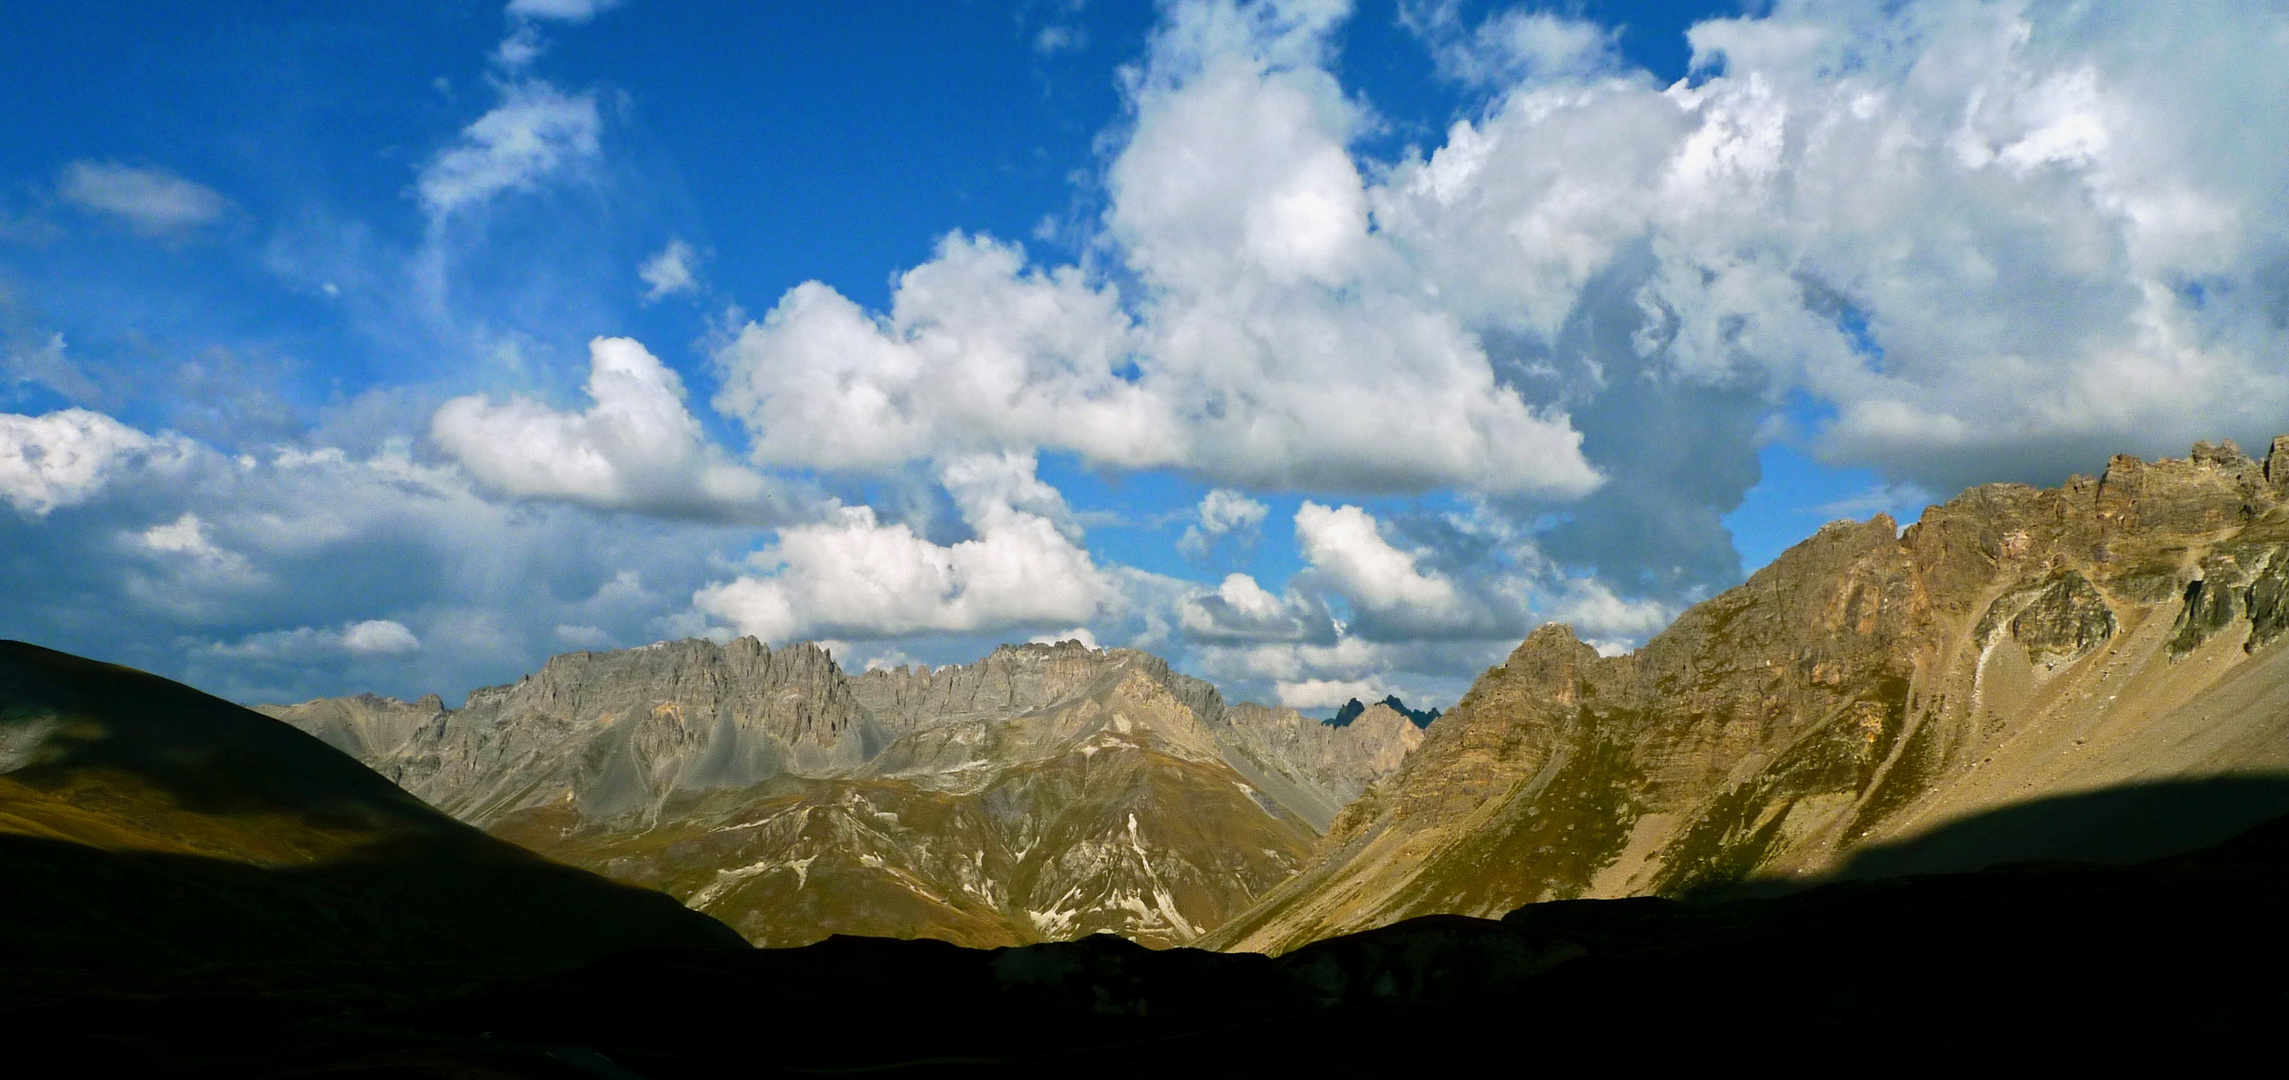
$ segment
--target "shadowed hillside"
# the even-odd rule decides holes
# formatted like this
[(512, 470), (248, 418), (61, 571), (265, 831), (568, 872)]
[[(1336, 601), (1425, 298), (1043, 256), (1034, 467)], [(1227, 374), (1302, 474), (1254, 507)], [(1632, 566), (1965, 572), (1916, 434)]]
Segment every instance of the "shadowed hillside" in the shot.
[[(2272, 1051), (2284, 998), (2278, 979), (2289, 948), (2289, 819), (2203, 852), (2128, 867), (2055, 863), (1819, 887), (1782, 898), (1693, 903), (1653, 898), (1556, 902), (1525, 907), (1497, 921), (1437, 915), (1305, 946), (1284, 955), (1147, 949), (1112, 936), (997, 950), (969, 950), (941, 942), (838, 937), (803, 948), (738, 952), (657, 949), (624, 954), (578, 970), (473, 985), (273, 968), (136, 977), (76, 971), (0, 980), (0, 1012), (89, 1060), (151, 1074), (706, 1077), (846, 1073), (939, 1076), (1319, 1076), (1476, 1074), (1493, 1062), (1563, 1064), (1591, 1057), (1701, 1067), (1717, 1056), (1791, 1072), (1877, 1051), (1890, 1066), (2143, 1064), (2198, 1070)], [(1991, 824), (2006, 832), (2023, 818), (2004, 814)], [(2132, 796), (2166, 812), (2167, 796)]]
[(656, 893), (619, 885), (505, 844), (436, 812), (353, 760), (285, 724), (149, 674), (14, 642), (0, 642), (0, 882), (0, 946), (11, 964), (160, 966), (243, 961), (352, 961), (568, 964), (639, 946), (732, 947), (739, 943), (723, 926)]

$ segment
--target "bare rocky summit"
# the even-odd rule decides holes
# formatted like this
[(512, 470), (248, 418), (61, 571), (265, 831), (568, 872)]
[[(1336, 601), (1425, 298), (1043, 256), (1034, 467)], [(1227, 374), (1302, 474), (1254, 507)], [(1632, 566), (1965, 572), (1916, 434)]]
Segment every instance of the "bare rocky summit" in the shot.
[(771, 648), (746, 638), (723, 645), (692, 639), (617, 652), (561, 655), (516, 684), (475, 691), (461, 710), (366, 696), (263, 708), (358, 757), (439, 809), (555, 858), (670, 893), (765, 945), (802, 945), (833, 933), (936, 937), (981, 947), (1067, 939), (1105, 930), (1156, 946), (1186, 943), (1240, 911), (1299, 868), (1337, 809), (1398, 764), (1422, 736), (1394, 712), (1336, 730), (1286, 710), (1225, 706), (1215, 689), (1142, 652), (1067, 644), (1003, 647), (976, 664), (881, 670), (850, 678), (816, 645)]
[(552, 657), (539, 672), (511, 684), (473, 691), (462, 709), (448, 713), (434, 695), (412, 705), (370, 695), (260, 708), (350, 752), (430, 804), (482, 828), (521, 809), (569, 801), (585, 818), (656, 817), (663, 804), (683, 794), (748, 787), (782, 777), (821, 777), (852, 771), (888, 744), (891, 734), (859, 705), (843, 675), (824, 651), (808, 644), (772, 651), (749, 638), (719, 646), (699, 639), (604, 653), (583, 652)]
[(1648, 895), (1700, 895), (1831, 877), (1965, 870), (2012, 860), (2062, 858), (2125, 861), (2199, 848), (2288, 809), (2289, 678), (2289, 436), (2260, 464), (2229, 444), (2197, 446), (2188, 460), (2113, 459), (2101, 478), (2075, 477), (2057, 490), (1998, 484), (1971, 489), (1902, 531), (1889, 517), (1830, 525), (1729, 592), (1695, 607), (1635, 654), (1604, 659), (1560, 625), (1541, 627), (1438, 721), (1398, 773), (1342, 810), (1308, 868), (1201, 944), (1270, 952), (1427, 913), (1494, 915), (1540, 900)]

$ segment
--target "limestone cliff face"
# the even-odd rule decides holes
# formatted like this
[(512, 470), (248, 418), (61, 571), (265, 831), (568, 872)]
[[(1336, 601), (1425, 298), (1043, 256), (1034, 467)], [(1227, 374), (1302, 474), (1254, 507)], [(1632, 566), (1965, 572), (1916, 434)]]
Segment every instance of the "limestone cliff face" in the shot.
[(1284, 725), (1293, 714), (1226, 709), (1215, 689), (1140, 651), (1087, 649), (1076, 643), (1003, 647), (976, 664), (846, 675), (815, 645), (771, 649), (747, 638), (720, 647), (700, 640), (558, 657), (520, 683), (475, 692), (461, 711), (364, 696), (267, 709), (345, 748), (435, 806), (550, 856), (667, 892), (728, 923), (758, 945), (797, 945), (838, 933), (936, 937), (981, 946), (1067, 939), (1106, 930), (1157, 946), (1185, 943), (1240, 911), (1300, 867), (1335, 805), (1398, 764), (1408, 743), (1381, 719), (1354, 734), (1287, 747), (1255, 724)]
[[(677, 794), (749, 787), (774, 778), (835, 775), (856, 768), (888, 743), (888, 733), (858, 703), (827, 653), (807, 643), (773, 651), (750, 638), (720, 646), (695, 639), (609, 653), (573, 653), (552, 658), (539, 672), (510, 685), (480, 689), (449, 717), (433, 696), (414, 706), (369, 696), (262, 709), (335, 742), (430, 804), (481, 827), (525, 808), (570, 801), (586, 816), (605, 818), (632, 812), (651, 815)], [(396, 744), (382, 745), (399, 732), (411, 732)]]
[(1133, 667), (1161, 683), (1205, 720), (1212, 720), (1224, 707), (1220, 697), (1209, 684), (1170, 671), (1163, 659), (1135, 650), (1091, 650), (1074, 644), (1051, 646), (1003, 646), (975, 664), (942, 666), (934, 671), (920, 665), (870, 671), (850, 681), (852, 695), (875, 716), (901, 734), (944, 723), (1005, 717), (1052, 705), (1088, 688), (1102, 676), (1109, 661)]
[[(1890, 518), (1830, 525), (1733, 590), (1696, 607), (1634, 655), (1603, 659), (1561, 625), (1541, 627), (1439, 720), (1396, 776), (1369, 790), (1336, 818), (1311, 867), (1202, 943), (1267, 952), (1435, 911), (1489, 916), (1551, 898), (1694, 893), (1827, 875), (1938, 871), (2034, 857), (2138, 858), (2202, 846), (2283, 809), (2277, 785), (2153, 814), (2125, 794), (2110, 817), (2059, 798), (2170, 781), (2289, 775), (2289, 563), (2289, 436), (2260, 465), (2230, 446), (2197, 446), (2190, 460), (2113, 459), (2101, 480), (2078, 477), (2053, 491), (2004, 484), (1973, 489), (1901, 532)], [(2008, 808), (2012, 828), (1977, 827)]]

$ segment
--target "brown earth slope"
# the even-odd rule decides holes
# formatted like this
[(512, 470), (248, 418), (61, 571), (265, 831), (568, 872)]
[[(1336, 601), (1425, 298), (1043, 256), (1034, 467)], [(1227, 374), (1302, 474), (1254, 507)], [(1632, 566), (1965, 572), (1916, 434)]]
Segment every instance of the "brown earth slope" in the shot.
[[(2010, 860), (2069, 857), (2117, 862), (2194, 849), (2289, 808), (2284, 786), (2254, 779), (2289, 775), (2289, 515), (2289, 436), (2260, 465), (2229, 445), (2198, 445), (2189, 460), (2114, 459), (2100, 480), (2078, 477), (2051, 491), (2006, 484), (1974, 488), (1901, 532), (1890, 518), (1830, 525), (1733, 590), (1695, 607), (1634, 655), (1603, 659), (1561, 625), (1540, 628), (1437, 722), (1399, 773), (1345, 809), (1309, 867), (1201, 943), (1271, 953), (1432, 912), (1491, 916), (1532, 902), (1582, 897), (1695, 894), (1837, 874), (1872, 875), (1967, 869)], [(2170, 780), (2166, 807), (2137, 794)], [(2051, 797), (2104, 790), (2112, 796), (2059, 802)]]
[(254, 961), (569, 964), (644, 945), (739, 948), (737, 936), (657, 893), (630, 888), (535, 856), (437, 813), (349, 758), (282, 723), (152, 675), (15, 642), (0, 642), (0, 922), (0, 954), (7, 964), (144, 967)]
[(977, 664), (876, 671), (850, 679), (815, 645), (770, 648), (746, 638), (720, 646), (698, 639), (618, 652), (561, 655), (520, 683), (474, 692), (462, 710), (363, 697), (265, 709), (347, 749), (431, 804), (504, 838), (619, 879), (661, 889), (732, 925), (757, 945), (801, 945), (836, 933), (939, 938), (982, 947), (1067, 939), (1105, 930), (1156, 946), (1187, 942), (1240, 910), (1298, 868), (1336, 807), (1399, 762), (1418, 735), (1371, 722), (1340, 731), (1285, 711), (1225, 707), (1213, 688), (1140, 651), (1087, 649), (1076, 643), (1003, 647)]

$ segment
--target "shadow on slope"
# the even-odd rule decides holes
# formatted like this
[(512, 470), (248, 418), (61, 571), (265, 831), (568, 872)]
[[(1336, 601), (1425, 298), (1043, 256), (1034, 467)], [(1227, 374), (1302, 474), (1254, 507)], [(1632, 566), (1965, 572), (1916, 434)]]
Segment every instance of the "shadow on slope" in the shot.
[(1837, 876), (1851, 880), (1968, 871), (2009, 863), (2057, 860), (2115, 864), (2134, 863), (2212, 847), (2258, 824), (2289, 813), (2289, 776), (2227, 776), (2141, 784), (2040, 798), (1971, 816), (1904, 840), (1869, 848), (1855, 855)]
[[(100, 1043), (124, 1059), (185, 1072), (194, 1061), (242, 1075), (394, 1069), (424, 1075), (638, 1075), (652, 1077), (880, 1072), (902, 1075), (1383, 1075), (1481, 1071), (1490, 1060), (1549, 1066), (1578, 1060), (1771, 1064), (1847, 1059), (1899, 1063), (2167, 1061), (2177, 1067), (2271, 1050), (2288, 996), (2279, 978), (2289, 947), (2289, 817), (2206, 850), (2128, 866), (2027, 862), (1978, 872), (1831, 883), (1779, 898), (1697, 903), (1653, 898), (1532, 904), (1497, 921), (1438, 915), (1310, 945), (1280, 957), (1148, 949), (1113, 937), (988, 951), (931, 942), (838, 937), (806, 948), (746, 952), (646, 949), (536, 978), (346, 998), (298, 971), (276, 976), (286, 992), (259, 994), (256, 973), (155, 984), (16, 987), (0, 1004), (68, 1041)], [(224, 997), (243, 1010), (226, 1016), (208, 1002)]]
[(268, 867), (171, 852), (107, 850), (50, 838), (0, 835), (0, 953), (8, 966), (154, 968), (246, 963), (403, 964), (452, 963), (502, 965), (526, 969), (575, 965), (627, 949), (661, 945), (745, 949), (744, 943), (660, 894), (609, 882), (571, 868), (468, 846), (388, 841), (320, 862), (294, 867)]

